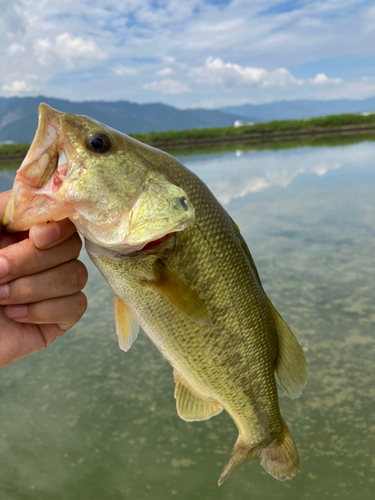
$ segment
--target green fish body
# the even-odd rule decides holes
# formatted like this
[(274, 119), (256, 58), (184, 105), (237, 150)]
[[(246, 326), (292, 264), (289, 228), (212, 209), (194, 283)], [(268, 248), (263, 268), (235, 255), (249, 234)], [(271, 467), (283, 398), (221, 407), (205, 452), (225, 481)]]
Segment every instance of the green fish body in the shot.
[[(30, 151), (19, 171), (4, 222), (13, 231), (23, 229), (48, 218), (57, 220), (68, 215), (86, 239), (86, 251), (114, 291), (116, 324), (120, 347), (127, 351), (137, 337), (139, 324), (173, 367), (177, 410), (180, 417), (188, 421), (208, 419), (225, 409), (238, 427), (239, 437), (219, 479), (219, 485), (235, 470), (249, 460), (258, 459), (269, 473), (279, 480), (292, 478), (299, 469), (298, 454), (292, 437), (280, 414), (275, 377), (290, 397), (299, 396), (306, 379), (306, 363), (301, 347), (264, 292), (254, 262), (237, 226), (201, 180), (171, 156), (142, 144), (91, 119), (64, 114), (41, 105), (39, 128)], [(62, 169), (56, 161), (56, 153), (60, 148), (68, 160)], [(109, 151), (96, 151), (106, 136), (111, 144)], [(46, 198), (47, 211), (35, 202), (36, 193)], [(48, 117), (55, 122), (56, 138), (45, 124)], [(47, 175), (43, 155), (52, 157)], [(100, 133), (100, 140), (89, 138)]]

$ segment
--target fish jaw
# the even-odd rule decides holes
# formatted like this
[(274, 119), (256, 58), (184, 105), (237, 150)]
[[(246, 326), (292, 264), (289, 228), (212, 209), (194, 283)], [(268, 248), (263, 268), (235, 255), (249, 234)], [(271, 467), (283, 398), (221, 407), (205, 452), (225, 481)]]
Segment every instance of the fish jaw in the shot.
[(39, 107), (39, 120), (37, 132), (25, 158), (17, 172), (12, 192), (5, 211), (2, 225), (7, 232), (11, 233), (30, 229), (32, 225), (50, 220), (58, 221), (73, 214), (75, 210), (73, 206), (67, 202), (63, 194), (60, 190), (66, 176), (68, 167), (64, 150), (64, 144), (60, 120), (63, 113), (57, 111), (42, 103)]
[(140, 250), (149, 243), (160, 239), (171, 233), (181, 231), (195, 224), (195, 210), (183, 190), (167, 181), (164, 177), (149, 171), (139, 189), (138, 195), (132, 202), (128, 208), (116, 218), (113, 216), (109, 217), (107, 222), (102, 221), (98, 224), (96, 220), (95, 211), (84, 206), (76, 206), (76, 211), (70, 218), (82, 235), (90, 241), (103, 248), (114, 250), (121, 254), (127, 254)]

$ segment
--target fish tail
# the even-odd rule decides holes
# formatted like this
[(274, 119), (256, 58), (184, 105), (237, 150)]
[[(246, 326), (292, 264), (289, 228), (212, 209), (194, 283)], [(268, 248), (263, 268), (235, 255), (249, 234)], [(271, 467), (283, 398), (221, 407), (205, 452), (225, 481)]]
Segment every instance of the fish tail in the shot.
[(237, 440), (230, 456), (221, 474), (218, 482), (219, 486), (236, 470), (245, 463), (252, 460), (258, 459), (266, 471), (275, 478), (279, 480), (292, 479), (300, 469), (300, 464), (297, 450), (293, 439), (285, 422), (283, 422), (283, 431), (271, 444), (264, 448), (260, 445), (255, 446), (246, 441), (246, 438), (240, 434)]
[(275, 478), (282, 481), (288, 479), (292, 479), (300, 469), (300, 463), (298, 454), (295, 443), (284, 420), (283, 423), (283, 430), (276, 440), (272, 442), (269, 446), (265, 448), (261, 451), (260, 460), (261, 464), (267, 472)]
[(242, 466), (246, 462), (256, 459), (260, 459), (260, 451), (257, 446), (251, 445), (246, 441), (245, 437), (240, 434), (226, 463), (223, 469), (218, 482), (219, 487), (235, 470), (236, 470)]

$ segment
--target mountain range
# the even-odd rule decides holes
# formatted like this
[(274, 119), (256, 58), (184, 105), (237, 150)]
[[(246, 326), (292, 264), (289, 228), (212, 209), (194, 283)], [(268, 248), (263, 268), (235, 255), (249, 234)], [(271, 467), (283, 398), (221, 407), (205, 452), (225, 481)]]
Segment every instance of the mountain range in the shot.
[(44, 102), (61, 111), (89, 116), (124, 133), (134, 133), (141, 132), (221, 127), (233, 125), (235, 120), (240, 120), (252, 122), (275, 120), (304, 118), (322, 115), (359, 112), (375, 110), (375, 98), (363, 100), (332, 100), (328, 101), (306, 100), (282, 101), (264, 104), (249, 104), (225, 107), (214, 110), (200, 109), (188, 109), (182, 110), (161, 103), (139, 104), (126, 101), (109, 102), (103, 101), (92, 101), (76, 102), (42, 96), (35, 97), (18, 97), (6, 98), (0, 97), (0, 143), (7, 142), (13, 142), (17, 143), (30, 142), (34, 136), (37, 125), (37, 109), (40, 102)]
[(231, 106), (220, 108), (220, 111), (245, 118), (251, 117), (254, 122), (275, 120), (296, 119), (337, 114), (350, 113), (356, 113), (375, 110), (375, 97), (363, 100), (351, 100), (347, 99), (322, 101), (316, 100), (299, 100), (274, 102), (263, 104), (247, 104), (239, 106)]
[(124, 133), (143, 133), (153, 131), (180, 130), (196, 128), (207, 128), (228, 126), (233, 125), (238, 116), (216, 110), (196, 109), (181, 110), (161, 103), (140, 104), (124, 101), (113, 102), (95, 101), (75, 102), (42, 96), (21, 98), (17, 97), (9, 98), (0, 98), (0, 142), (12, 141), (17, 143), (30, 142), (33, 138), (37, 127), (38, 115), (37, 110), (40, 103), (45, 102), (52, 107), (61, 111), (88, 116)]

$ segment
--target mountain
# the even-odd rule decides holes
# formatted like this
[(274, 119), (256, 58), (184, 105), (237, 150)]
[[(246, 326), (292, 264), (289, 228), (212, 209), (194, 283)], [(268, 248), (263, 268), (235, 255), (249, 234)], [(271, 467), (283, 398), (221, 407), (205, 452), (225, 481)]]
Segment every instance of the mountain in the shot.
[(11, 141), (18, 143), (29, 142), (33, 139), (37, 125), (37, 109), (40, 102), (44, 102), (61, 111), (89, 116), (124, 133), (129, 133), (172, 130), (181, 130), (195, 128), (209, 128), (233, 125), (234, 121), (239, 118), (238, 114), (234, 115), (216, 110), (196, 109), (181, 110), (161, 103), (139, 104), (125, 101), (111, 102), (98, 101), (76, 102), (42, 96), (21, 98), (17, 97), (7, 98), (0, 98), (0, 142)]
[(352, 113), (375, 110), (375, 97), (363, 100), (351, 100), (347, 99), (323, 101), (315, 100), (298, 100), (273, 102), (265, 104), (247, 104), (240, 106), (230, 106), (219, 108), (220, 111), (243, 117), (253, 117), (253, 121), (265, 121), (291, 119), (298, 119), (316, 116), (321, 116), (333, 114)]
[(250, 104), (226, 107), (215, 110), (197, 109), (191, 109), (181, 110), (161, 103), (139, 104), (126, 101), (109, 102), (101, 101), (95, 101), (75, 102), (42, 96), (35, 97), (16, 97), (8, 98), (0, 97), (0, 142), (10, 141), (18, 143), (29, 142), (33, 139), (37, 125), (37, 109), (40, 102), (44, 102), (61, 111), (89, 116), (118, 130), (126, 133), (220, 127), (233, 125), (237, 119), (253, 122), (289, 119), (297, 119), (330, 114), (351, 113), (375, 110), (375, 98), (363, 100), (332, 100), (328, 101), (306, 100), (283, 101), (256, 105)]

